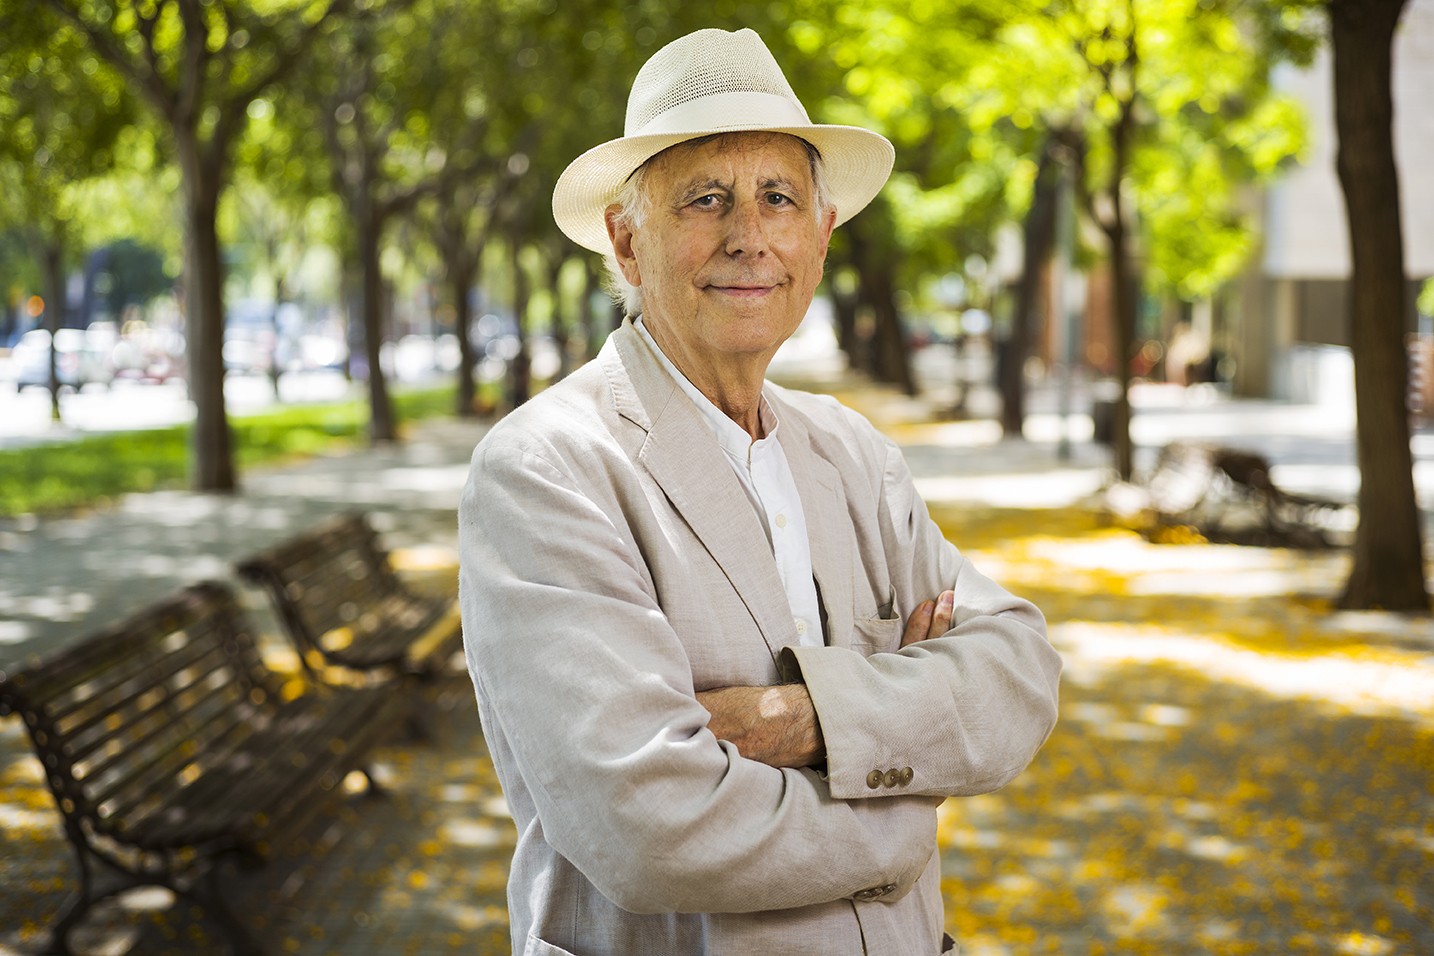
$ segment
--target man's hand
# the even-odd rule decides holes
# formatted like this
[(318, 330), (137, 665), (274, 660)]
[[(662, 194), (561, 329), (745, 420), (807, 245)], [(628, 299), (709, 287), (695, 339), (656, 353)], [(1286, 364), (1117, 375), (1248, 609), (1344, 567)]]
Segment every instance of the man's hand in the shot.
[(823, 737), (807, 689), (801, 684), (766, 686), (735, 686), (697, 693), (697, 699), (712, 715), (708, 726), (718, 738), (732, 742), (743, 756), (776, 767), (804, 767), (818, 763), (825, 755)]
[[(743, 756), (779, 768), (812, 766), (825, 756), (824, 741), (814, 707), (805, 686), (798, 684), (769, 686), (734, 686), (696, 693), (697, 700), (712, 714), (708, 726), (718, 738), (732, 742)], [(945, 634), (952, 624), (955, 592), (947, 590), (935, 600), (925, 601), (913, 611), (905, 627), (900, 647)]]
[(914, 609), (906, 625), (900, 646), (904, 647), (923, 640), (940, 636), (950, 629), (954, 611), (954, 591), (948, 590), (941, 593), (936, 601), (928, 600), (923, 602)]

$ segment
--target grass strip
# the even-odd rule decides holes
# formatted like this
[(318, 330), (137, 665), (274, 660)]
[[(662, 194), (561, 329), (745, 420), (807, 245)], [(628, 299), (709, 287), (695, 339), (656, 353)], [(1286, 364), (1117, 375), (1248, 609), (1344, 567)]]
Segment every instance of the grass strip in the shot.
[[(185, 486), (189, 477), (191, 425), (137, 431), (106, 433), (13, 449), (0, 449), (0, 517), (71, 510), (91, 506), (124, 494)], [(337, 451), (363, 442), (369, 418), (366, 402), (351, 401), (284, 407), (230, 419), (236, 468), (240, 471), (267, 463)], [(400, 423), (453, 414), (456, 391), (450, 387), (394, 393), (395, 416)]]

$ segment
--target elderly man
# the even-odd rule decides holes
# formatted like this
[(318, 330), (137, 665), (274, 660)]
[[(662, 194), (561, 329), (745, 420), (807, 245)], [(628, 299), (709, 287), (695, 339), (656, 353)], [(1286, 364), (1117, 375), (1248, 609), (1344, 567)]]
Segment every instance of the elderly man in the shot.
[(898, 450), (864, 420), (830, 399), (781, 389), (763, 380), (770, 359), (801, 322), (820, 279), (831, 230), (867, 205), (890, 173), (891, 145), (869, 130), (812, 125), (768, 50), (753, 31), (702, 30), (664, 47), (639, 72), (629, 100), (625, 135), (574, 160), (554, 189), (554, 216), (569, 238), (611, 256), (630, 314), (594, 361), (497, 424), (478, 446), (460, 509), (461, 593), (467, 655), (487, 740), (519, 833), (508, 886), (514, 952), (586, 956), (803, 954), (909, 956), (945, 952), (935, 809), (945, 797), (994, 791), (1024, 768), (1054, 727), (1059, 666), (1038, 611), (976, 572), (931, 522)]

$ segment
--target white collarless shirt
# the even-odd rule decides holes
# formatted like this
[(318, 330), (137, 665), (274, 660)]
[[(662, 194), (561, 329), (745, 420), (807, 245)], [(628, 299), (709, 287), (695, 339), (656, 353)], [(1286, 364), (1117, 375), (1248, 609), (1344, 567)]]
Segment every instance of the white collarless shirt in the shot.
[(764, 438), (753, 441), (744, 429), (720, 410), (687, 379), (655, 342), (639, 316), (633, 324), (682, 391), (692, 400), (724, 451), (766, 533), (788, 601), (798, 642), (808, 646), (824, 645), (819, 602), (812, 569), (809, 538), (803, 508), (789, 463), (777, 436), (779, 422), (764, 393), (759, 400), (759, 417)]

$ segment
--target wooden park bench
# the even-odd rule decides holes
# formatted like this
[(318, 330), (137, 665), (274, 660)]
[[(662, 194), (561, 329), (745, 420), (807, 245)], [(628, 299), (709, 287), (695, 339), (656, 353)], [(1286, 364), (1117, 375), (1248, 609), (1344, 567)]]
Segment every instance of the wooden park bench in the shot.
[(236, 953), (258, 953), (259, 945), (224, 902), (219, 879), (223, 863), (261, 864), (302, 829), (352, 770), (368, 774), (367, 756), (395, 723), (403, 705), (398, 696), (378, 689), (296, 687), (265, 666), (233, 593), (220, 583), (194, 585), (51, 657), (0, 675), (0, 715), (21, 715), (79, 861), (80, 887), (56, 919), (47, 951), (69, 953), (68, 936), (94, 904), (134, 886), (161, 886), (199, 905), (223, 931)]
[(400, 578), (367, 518), (360, 512), (348, 512), (332, 518), (237, 564), (240, 576), (266, 589), (305, 667), (320, 677), (329, 668), (382, 676), (434, 676), (447, 670), (461, 646), (461, 630), (456, 601), (451, 594), (432, 595), (417, 593)]
[(1208, 540), (1241, 544), (1319, 549), (1335, 546), (1327, 531), (1332, 514), (1348, 506), (1345, 502), (1292, 493), (1278, 487), (1270, 476), (1271, 465), (1265, 456), (1249, 450), (1195, 442), (1173, 442), (1164, 447), (1145, 483), (1148, 506), (1154, 517), (1154, 532), (1182, 527), (1192, 528)]

